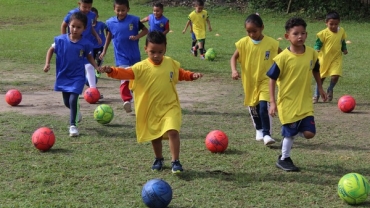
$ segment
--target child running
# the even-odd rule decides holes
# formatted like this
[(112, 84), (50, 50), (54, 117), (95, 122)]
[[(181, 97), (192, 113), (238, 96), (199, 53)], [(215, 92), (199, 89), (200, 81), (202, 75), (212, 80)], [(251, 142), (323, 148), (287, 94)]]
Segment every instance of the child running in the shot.
[(78, 96), (82, 93), (85, 82), (85, 68), (84, 66), (86, 57), (92, 66), (98, 69), (98, 67), (94, 60), (92, 53), (93, 46), (89, 40), (88, 40), (82, 35), (88, 24), (87, 16), (81, 12), (77, 12), (70, 15), (69, 28), (70, 33), (61, 35), (55, 37), (54, 42), (47, 52), (45, 65), (43, 70), (47, 73), (50, 69), (50, 61), (54, 52), (56, 55), (56, 79), (54, 87), (54, 91), (61, 91), (63, 96), (64, 105), (70, 109), (70, 122), (69, 135), (73, 137), (80, 135), (77, 128), (77, 124), (81, 119), (81, 115), (79, 111)]
[[(256, 14), (249, 15), (245, 21), (245, 29), (248, 35), (235, 43), (236, 49), (230, 61), (232, 77), (235, 80), (242, 78), (243, 87), (245, 95), (244, 100), (244, 105), (249, 107), (249, 111), (256, 131), (256, 141), (264, 141), (264, 145), (270, 145), (276, 142), (271, 136), (271, 121), (268, 110), (269, 104), (268, 102), (270, 97), (269, 92), (269, 78), (265, 75), (274, 62), (273, 58), (282, 51), (279, 47), (279, 42), (274, 39), (263, 34), (264, 25), (260, 16)], [(239, 61), (241, 65), (241, 77), (237, 70), (237, 61)]]
[(180, 68), (180, 64), (176, 61), (169, 57), (165, 56), (167, 40), (164, 34), (158, 31), (152, 31), (147, 36), (145, 46), (145, 51), (150, 57), (125, 70), (121, 68), (105, 66), (100, 70), (109, 74), (107, 76), (118, 79), (129, 79), (133, 81), (129, 84), (134, 94), (136, 114), (136, 133), (138, 143), (151, 141), (155, 156), (154, 162), (152, 166), (152, 171), (161, 171), (164, 164), (164, 158), (162, 152), (162, 139), (169, 139), (169, 144), (172, 157), (172, 174), (182, 173), (183, 169), (179, 159), (180, 149), (180, 142), (179, 133), (181, 125), (181, 109), (176, 87), (177, 81), (191, 81), (202, 77), (202, 74), (190, 72)]
[[(282, 143), (282, 154), (278, 158), (276, 165), (279, 168), (286, 171), (299, 171), (299, 168), (295, 166), (290, 156), (291, 149), (294, 140), (299, 136), (309, 139), (313, 138), (316, 133), (315, 123), (313, 113), (313, 105), (311, 101), (312, 90), (311, 87), (311, 75), (313, 75), (317, 83), (319, 92), (323, 100), (326, 101), (327, 96), (322, 87), (319, 70), (320, 66), (318, 60), (318, 53), (312, 48), (304, 45), (307, 36), (306, 27), (306, 22), (300, 18), (290, 18), (285, 25), (285, 38), (290, 42), (290, 46), (284, 50), (274, 58), (274, 64), (266, 74), (270, 79), (269, 87), (270, 91), (270, 108), (269, 112), (271, 116), (275, 116), (277, 112), (282, 125), (282, 136), (284, 137)], [(275, 101), (275, 89), (277, 83), (278, 89), (277, 101)]]
[[(326, 77), (330, 76), (331, 78), (329, 86), (327, 89), (328, 101), (332, 101), (333, 97), (333, 90), (338, 81), (339, 77), (342, 76), (342, 52), (345, 56), (348, 53), (345, 39), (347, 36), (345, 31), (343, 27), (339, 27), (340, 21), (340, 17), (338, 13), (334, 11), (327, 13), (325, 21), (327, 28), (317, 33), (317, 39), (314, 47), (319, 53), (320, 71), (320, 75), (323, 83)], [(313, 103), (317, 103), (319, 99), (319, 94), (317, 86), (316, 87), (313, 98)]]
[(163, 4), (159, 3), (155, 3), (153, 7), (153, 13), (146, 17), (142, 19), (141, 20), (142, 23), (147, 22), (149, 22), (149, 32), (154, 31), (159, 31), (166, 35), (169, 31), (170, 29), (169, 25), (169, 21), (163, 14)]

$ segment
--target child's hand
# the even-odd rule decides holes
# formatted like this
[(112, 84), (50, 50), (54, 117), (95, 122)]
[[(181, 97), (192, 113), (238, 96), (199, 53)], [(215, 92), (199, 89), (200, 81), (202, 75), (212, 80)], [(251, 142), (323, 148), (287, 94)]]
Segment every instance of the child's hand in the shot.
[(192, 78), (193, 80), (197, 80), (197, 79), (202, 77), (204, 75), (200, 73), (193, 73)]
[(345, 55), (349, 53), (348, 52), (347, 50), (343, 50), (343, 54)]
[(50, 69), (50, 64), (45, 64), (43, 71), (46, 72), (48, 72)]
[(185, 34), (186, 30), (185, 29), (181, 32), (184, 34)]
[(324, 102), (326, 102), (328, 99), (327, 93), (322, 89), (319, 89), (319, 92), (321, 97)]
[(270, 102), (269, 112), (269, 116), (270, 114), (273, 118), (275, 116), (278, 110), (277, 109), (276, 103), (274, 102)]
[(134, 40), (134, 41), (138, 39), (137, 36), (132, 36), (134, 35), (130, 36), (129, 37), (130, 40)]
[(101, 53), (99, 57), (100, 60), (103, 60), (106, 53), (104, 51), (102, 52)]
[(112, 68), (109, 66), (101, 66), (103, 67), (98, 68), (98, 72), (99, 71), (103, 73), (111, 73), (112, 72)]
[(235, 72), (232, 72), (232, 77), (234, 80), (238, 80), (240, 77), (239, 73), (237, 71), (233, 71)]

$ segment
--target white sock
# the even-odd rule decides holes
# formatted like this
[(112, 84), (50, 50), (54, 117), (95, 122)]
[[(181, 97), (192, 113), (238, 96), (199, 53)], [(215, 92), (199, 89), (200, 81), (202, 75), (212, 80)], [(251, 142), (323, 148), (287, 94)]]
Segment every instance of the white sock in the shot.
[(86, 76), (87, 79), (89, 84), (89, 87), (94, 88), (96, 88), (96, 82), (95, 71), (94, 67), (90, 64), (85, 64)]
[(285, 160), (283, 159), (290, 157), (290, 154), (293, 143), (293, 137), (284, 137), (282, 144), (282, 155), (281, 160)]

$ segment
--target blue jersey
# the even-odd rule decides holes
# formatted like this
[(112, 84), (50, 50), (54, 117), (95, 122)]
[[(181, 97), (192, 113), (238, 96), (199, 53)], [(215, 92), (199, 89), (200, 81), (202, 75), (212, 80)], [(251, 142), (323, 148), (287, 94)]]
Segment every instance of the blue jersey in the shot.
[(83, 90), (86, 79), (85, 74), (85, 68), (84, 61), (89, 54), (91, 54), (92, 49), (92, 45), (90, 41), (85, 38), (81, 38), (78, 42), (72, 42), (67, 34), (63, 34), (55, 37), (54, 42), (54, 52), (56, 55), (56, 79), (54, 87), (54, 91), (71, 92), (81, 94)]
[(163, 33), (165, 30), (169, 28), (169, 21), (166, 17), (162, 15), (158, 20), (153, 13), (148, 16), (149, 27), (150, 25), (149, 32), (156, 31), (158, 31)]
[[(96, 41), (96, 38), (92, 35), (92, 31), (91, 31), (93, 27), (92, 26), (94, 20), (96, 16), (96, 14), (90, 11), (87, 15), (86, 14), (88, 20), (86, 28), (82, 34), (84, 38), (86, 38), (92, 42)], [(69, 13), (65, 16), (64, 21), (65, 22), (68, 24), (69, 24), (70, 17), (73, 13), (78, 12), (80, 12), (79, 8), (76, 8), (72, 10), (68, 12)], [(69, 31), (69, 28), (68, 29)]]
[(94, 27), (93, 27), (101, 39), (102, 40), (102, 44), (99, 45), (97, 40), (98, 39), (94, 38), (94, 43), (93, 41), (94, 47), (95, 48), (100, 48), (104, 46), (106, 40), (105, 31), (107, 28), (105, 23), (103, 22), (97, 21)]
[(139, 47), (139, 40), (130, 40), (129, 37), (138, 35), (139, 31), (145, 26), (140, 22), (140, 18), (132, 15), (127, 15), (124, 19), (120, 20), (115, 16), (110, 18), (106, 21), (107, 29), (112, 35), (112, 38), (114, 47), (114, 51), (116, 66), (126, 65), (131, 66), (140, 61), (141, 59)]

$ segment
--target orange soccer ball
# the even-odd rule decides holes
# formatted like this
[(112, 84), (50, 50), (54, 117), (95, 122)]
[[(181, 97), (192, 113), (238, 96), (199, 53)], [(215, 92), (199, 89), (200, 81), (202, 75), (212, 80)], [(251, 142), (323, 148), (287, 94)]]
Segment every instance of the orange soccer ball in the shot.
[(5, 99), (8, 104), (12, 106), (17, 106), (22, 100), (22, 95), (20, 91), (16, 89), (12, 89), (8, 91), (7, 92), (5, 96)]
[(342, 112), (347, 113), (351, 112), (355, 109), (356, 103), (355, 99), (351, 96), (349, 95), (345, 95), (341, 97), (338, 101), (338, 107)]
[(34, 132), (32, 136), (32, 142), (36, 148), (40, 150), (41, 151), (46, 151), (48, 150), (54, 145), (55, 141), (55, 137), (54, 132), (50, 129), (46, 127), (41, 127)]
[(98, 89), (94, 88), (87, 88), (84, 93), (84, 98), (88, 103), (93, 104), (97, 103), (99, 101), (100, 97), (100, 93)]
[(228, 145), (228, 138), (226, 134), (223, 131), (219, 130), (214, 130), (210, 132), (209, 132), (207, 136), (206, 135), (205, 144), (207, 149), (213, 153), (219, 153), (223, 152), (227, 149)]

